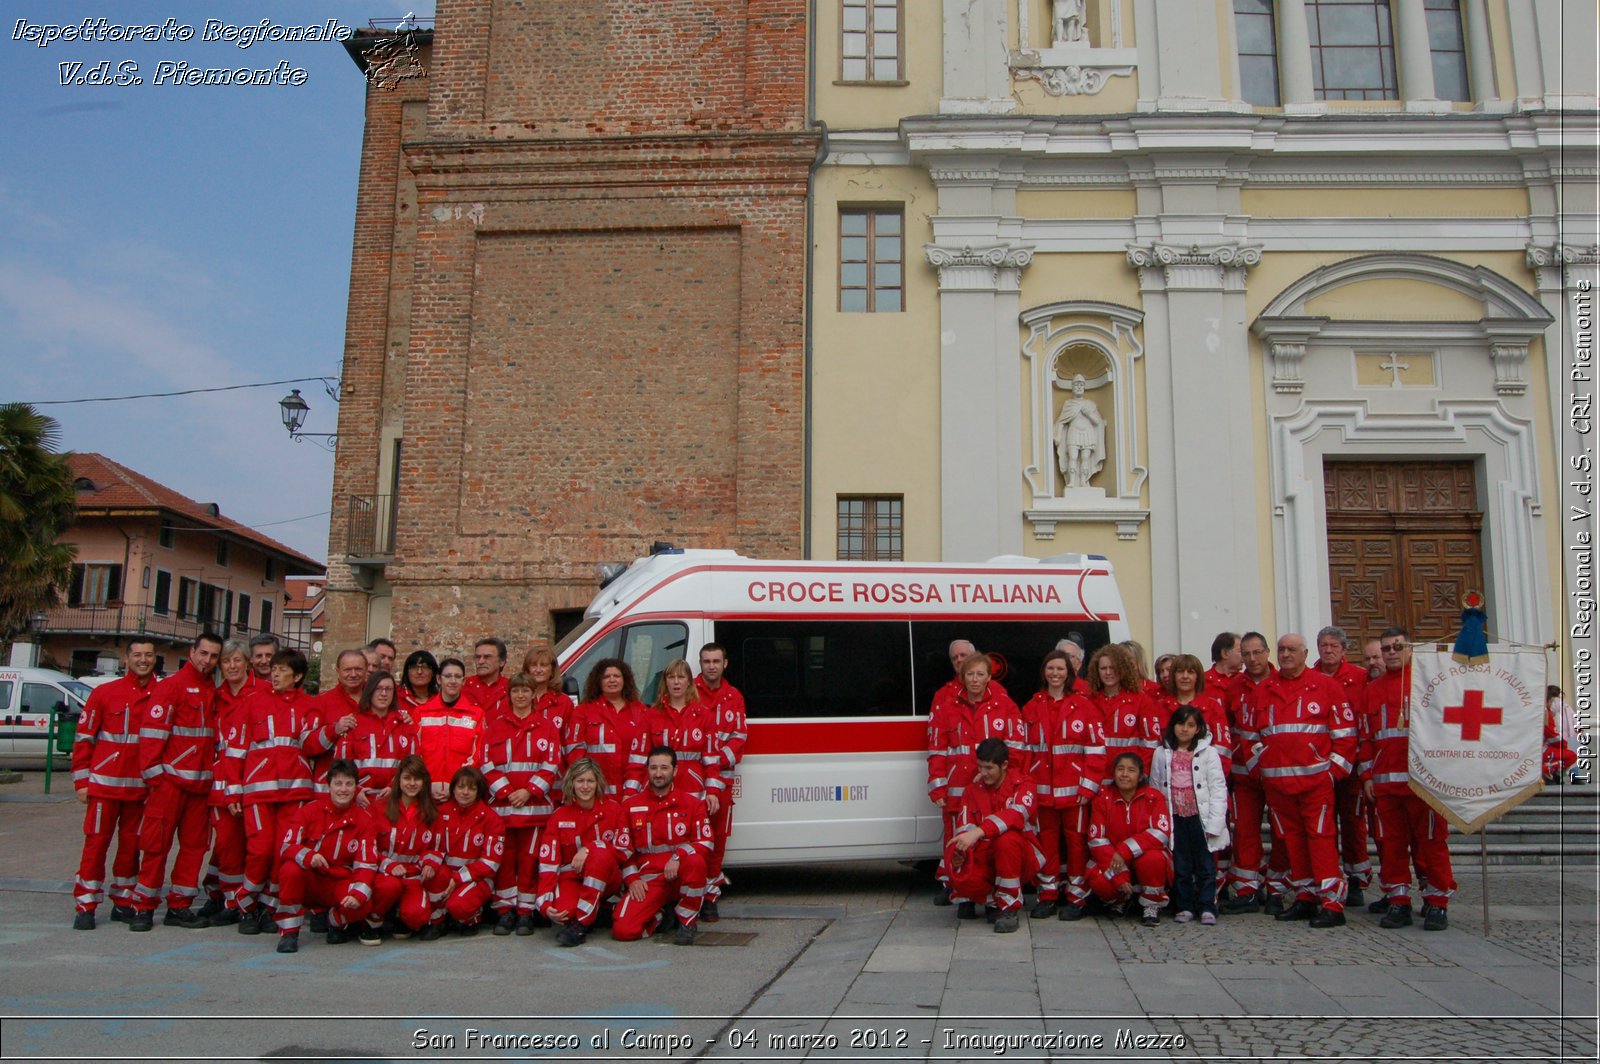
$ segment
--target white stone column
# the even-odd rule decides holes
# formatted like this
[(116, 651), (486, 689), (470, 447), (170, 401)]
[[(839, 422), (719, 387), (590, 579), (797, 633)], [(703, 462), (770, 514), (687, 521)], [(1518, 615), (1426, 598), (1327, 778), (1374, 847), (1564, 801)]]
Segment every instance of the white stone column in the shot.
[(1023, 458), (1017, 424), (1024, 388), (1020, 342), (1020, 275), (1032, 260), (1033, 246), (1003, 243), (982, 247), (925, 245), (926, 259), (938, 269), (940, 298), (941, 385), (941, 559), (945, 561), (980, 561), (999, 554), (1020, 554), (1023, 546)]
[(1494, 72), (1494, 60), (1489, 29), (1486, 0), (1467, 0), (1462, 6), (1462, 15), (1465, 22), (1466, 42), (1471, 96), (1480, 108), (1499, 99)]
[(1304, 108), (1316, 104), (1307, 18), (1303, 0), (1278, 0), (1274, 14), (1279, 54), (1278, 63), (1281, 99), (1285, 108)]
[(1221, 630), (1241, 631), (1264, 624), (1260, 576), (1263, 546), (1257, 534), (1261, 498), (1256, 482), (1261, 460), (1252, 431), (1256, 383), (1251, 373), (1244, 293), (1245, 270), (1260, 263), (1261, 247), (1231, 242), (1186, 246), (1159, 242), (1128, 246), (1128, 262), (1139, 270), (1145, 324), (1145, 370), (1150, 413), (1148, 417), (1154, 638), (1156, 647), (1204, 647)]
[(1409, 104), (1414, 101), (1431, 103), (1436, 101), (1430, 48), (1424, 0), (1396, 0), (1396, 47), (1400, 98)]

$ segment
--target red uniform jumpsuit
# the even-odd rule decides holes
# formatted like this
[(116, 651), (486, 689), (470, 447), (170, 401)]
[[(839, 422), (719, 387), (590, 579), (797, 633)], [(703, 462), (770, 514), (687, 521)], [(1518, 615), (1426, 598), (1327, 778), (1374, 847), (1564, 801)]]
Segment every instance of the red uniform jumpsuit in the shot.
[(679, 710), (659, 704), (650, 708), (646, 721), (648, 734), (647, 750), (661, 744), (672, 748), (677, 756), (676, 786), (687, 790), (703, 801), (712, 789), (712, 779), (720, 783), (719, 754), (714, 722), (706, 707), (696, 700)]
[(271, 878), (277, 869), (284, 824), (297, 807), (314, 796), (310, 758), (326, 750), (329, 737), (305, 692), (295, 688), (283, 693), (260, 689), (247, 699), (241, 711), (243, 720), (230, 742), (219, 771), (227, 777), (229, 799), (243, 804), (246, 841), (246, 859), (243, 879), (229, 906), (248, 914), (256, 904), (275, 905), (276, 885)]
[[(553, 725), (565, 744), (568, 729), (568, 722), (575, 707), (573, 700), (560, 690), (548, 689), (537, 697), (535, 704), (535, 710)], [(567, 761), (563, 745), (560, 766), (563, 776), (567, 767)]]
[(407, 712), (392, 708), (381, 716), (369, 710), (358, 710), (356, 727), (335, 740), (333, 760), (346, 759), (355, 763), (359, 774), (358, 784), (362, 795), (381, 804), (392, 784), (400, 762), (417, 751), (417, 728)]
[(1543, 740), (1542, 775), (1549, 781), (1558, 782), (1578, 759), (1577, 755), (1570, 747), (1562, 734), (1562, 722), (1557, 718), (1556, 706), (1561, 703), (1557, 700), (1549, 703), (1546, 708), (1544, 721)]
[[(1159, 909), (1167, 903), (1167, 886), (1173, 875), (1171, 848), (1172, 824), (1165, 799), (1155, 787), (1144, 786), (1128, 800), (1114, 787), (1105, 788), (1096, 796), (1092, 807), (1089, 844), (1091, 862), (1087, 876), (1090, 888), (1103, 902), (1114, 903), (1120, 898), (1120, 885), (1131, 882), (1142, 905)], [(1112, 872), (1111, 860), (1119, 855), (1126, 866), (1120, 871)]]
[(448, 785), (455, 773), (464, 766), (476, 765), (480, 762), (484, 725), (484, 712), (463, 693), (452, 705), (445, 705), (442, 696), (435, 696), (411, 714), (417, 728), (417, 752), (424, 760), (432, 783)]
[(609, 792), (622, 797), (643, 788), (648, 747), (648, 708), (639, 702), (631, 702), (619, 710), (603, 697), (577, 706), (569, 718), (563, 749), (568, 765), (584, 757), (592, 758), (600, 767)]
[(984, 837), (964, 854), (958, 852), (954, 839), (945, 848), (944, 862), (950, 870), (952, 900), (992, 906), (1005, 913), (1021, 908), (1023, 881), (1037, 877), (1046, 862), (1037, 837), (1035, 817), (1035, 785), (1025, 771), (1010, 768), (997, 786), (991, 787), (975, 777), (963, 791), (957, 815), (956, 836), (973, 825), (981, 828)]
[(1160, 706), (1147, 694), (1141, 692), (1122, 692), (1108, 699), (1102, 693), (1091, 696), (1103, 715), (1106, 752), (1105, 777), (1101, 783), (1109, 785), (1115, 758), (1123, 752), (1135, 752), (1141, 759), (1144, 774), (1148, 775), (1153, 761), (1155, 749), (1160, 745), (1166, 721)]
[[(287, 817), (280, 846), (281, 860), (278, 870), (279, 892), (275, 920), (279, 933), (295, 933), (302, 927), (305, 906), (327, 910), (329, 927), (340, 928), (364, 920), (373, 909), (373, 883), (378, 863), (377, 825), (370, 814), (353, 802), (341, 810), (325, 795), (312, 800)], [(312, 859), (319, 854), (326, 863), (326, 868), (314, 868)], [(354, 898), (357, 906), (346, 909), (345, 900)]]
[[(603, 900), (614, 897), (622, 890), (622, 865), (632, 850), (623, 806), (610, 798), (598, 798), (588, 810), (572, 803), (560, 806), (547, 824), (540, 843), (537, 907), (546, 915), (556, 920), (559, 912), (587, 927), (593, 926)], [(581, 849), (587, 851), (582, 869), (574, 868), (577, 853)]]
[(153, 911), (166, 876), (168, 855), (175, 835), (179, 846), (166, 899), (169, 910), (190, 908), (197, 895), (210, 839), (208, 800), (213, 784), (217, 737), (213, 686), (209, 675), (202, 675), (186, 662), (173, 676), (161, 682), (140, 726), (140, 767), (148, 789), (140, 835), (141, 864), (133, 904), (137, 910)]
[(509, 711), (509, 694), (508, 679), (502, 675), (492, 684), (486, 683), (474, 674), (464, 680), (461, 697), (482, 709), (486, 724), (502, 713)]
[(1229, 874), (1235, 901), (1258, 900), (1264, 884), (1268, 895), (1278, 896), (1286, 892), (1289, 864), (1288, 849), (1280, 837), (1275, 822), (1267, 821), (1272, 841), (1271, 862), (1264, 881), (1262, 870), (1264, 855), (1261, 826), (1266, 809), (1266, 796), (1258, 773), (1251, 771), (1249, 762), (1259, 738), (1259, 702), (1266, 680), (1277, 674), (1270, 665), (1268, 674), (1258, 683), (1242, 672), (1233, 676), (1229, 690), (1228, 712), (1234, 747), (1231, 759), (1230, 793), (1235, 825), (1232, 860)]
[(1378, 838), (1380, 887), (1392, 905), (1410, 906), (1411, 862), (1413, 858), (1423, 885), (1423, 905), (1446, 908), (1456, 886), (1447, 844), (1448, 823), (1409, 788), (1409, 703), (1411, 687), (1410, 665), (1370, 680), (1364, 689), (1359, 760), (1361, 778), (1372, 783), (1381, 830)]
[(722, 871), (728, 839), (731, 834), (737, 783), (737, 770), (748, 736), (746, 708), (742, 694), (724, 679), (713, 691), (700, 676), (695, 676), (695, 682), (700, 701), (711, 711), (717, 746), (717, 773), (708, 782), (709, 793), (717, 794), (720, 805), (718, 812), (711, 817), (713, 849), (707, 865), (709, 898), (718, 899), (726, 882)]
[[(1002, 739), (1008, 746), (1011, 765), (1027, 766), (1030, 761), (1025, 721), (1003, 687), (991, 682), (980, 702), (975, 705), (960, 682), (952, 681), (936, 694), (929, 720), (928, 794), (935, 801), (944, 800), (944, 845), (947, 851), (954, 834), (963, 792), (976, 773), (975, 750), (982, 741), (992, 737)], [(949, 867), (941, 860), (938, 878), (948, 881)]]
[[(74, 888), (76, 912), (93, 912), (106, 892), (116, 907), (130, 907), (139, 864), (138, 839), (147, 791), (139, 765), (139, 728), (158, 687), (153, 677), (141, 684), (130, 674), (94, 688), (81, 715), (72, 752), (72, 769), (75, 791), (87, 795), (84, 828), (85, 838)], [(114, 837), (117, 846), (109, 892), (104, 889), (105, 863)]]
[(432, 823), (424, 821), (419, 804), (401, 805), (397, 817), (389, 819), (387, 803), (375, 804), (371, 807), (377, 831), (379, 862), (373, 890), (373, 913), (381, 916), (394, 910), (398, 921), (411, 931), (419, 931), (432, 920), (433, 908), (428, 892), (430, 882), (444, 867), (443, 840), (438, 817)]
[(1355, 718), (1338, 683), (1307, 667), (1293, 678), (1277, 673), (1263, 684), (1256, 749), (1251, 767), (1259, 772), (1271, 816), (1288, 849), (1293, 883), (1299, 902), (1318, 903), (1326, 910), (1342, 913), (1347, 883), (1341, 873), (1334, 816), (1334, 783), (1354, 772), (1357, 741)]
[[(509, 709), (490, 719), (486, 731), (482, 765), (492, 806), (504, 821), (505, 850), (494, 883), (494, 910), (500, 914), (532, 915), (536, 909), (539, 837), (559, 798), (558, 776), (562, 741), (554, 726), (534, 709), (522, 718)], [(520, 807), (509, 803), (510, 795), (525, 789), (530, 795)]]
[(1072, 693), (1057, 701), (1041, 690), (1022, 711), (1033, 730), (1033, 761), (1027, 775), (1035, 782), (1037, 814), (1043, 865), (1038, 877), (1038, 901), (1055, 902), (1061, 894), (1060, 874), (1064, 874), (1067, 905), (1082, 905), (1087, 899), (1086, 871), (1090, 805), (1105, 775), (1102, 713), (1088, 698)]
[[(622, 800), (631, 850), (623, 866), (624, 894), (614, 913), (612, 936), (619, 941), (635, 940), (652, 932), (659, 922), (659, 914), (671, 903), (681, 927), (696, 926), (706, 891), (706, 862), (711, 850), (711, 831), (704, 802), (689, 792), (674, 785), (662, 796), (650, 788)], [(664, 869), (675, 859), (679, 862), (676, 878), (668, 881)], [(645, 888), (643, 897), (636, 901), (630, 893), (633, 884), (642, 882)]]
[(489, 901), (504, 852), (504, 826), (499, 814), (481, 800), (464, 809), (454, 799), (442, 803), (435, 833), (442, 837), (443, 871), (428, 882), (433, 923), (442, 923), (447, 915), (464, 925), (471, 926), (479, 922), (484, 904)]
[[(1370, 885), (1372, 870), (1361, 779), (1355, 772), (1335, 783), (1335, 813), (1342, 872), (1350, 885), (1364, 890)], [(1362, 704), (1362, 694), (1368, 680), (1365, 669), (1345, 660), (1334, 673), (1323, 671), (1319, 662), (1310, 666), (1338, 683), (1354, 714)]]
[(353, 715), (360, 719), (359, 692), (352, 694), (337, 686), (314, 697), (311, 705), (319, 717), (319, 724), (327, 728), (326, 745), (321, 752), (308, 758), (311, 764), (315, 791), (320, 795), (328, 792), (328, 775), (332, 762), (340, 756), (337, 752), (338, 742), (343, 737), (338, 734), (337, 727), (339, 721), (347, 715)]
[(243, 814), (230, 811), (229, 806), (238, 800), (227, 796), (228, 783), (224, 769), (230, 738), (243, 724), (243, 707), (248, 697), (257, 690), (271, 689), (249, 673), (237, 693), (230, 691), (225, 682), (215, 688), (214, 707), (217, 733), (213, 780), (208, 796), (212, 833), (211, 854), (205, 880), (205, 888), (211, 907), (220, 906), (237, 891), (243, 880), (246, 847)]

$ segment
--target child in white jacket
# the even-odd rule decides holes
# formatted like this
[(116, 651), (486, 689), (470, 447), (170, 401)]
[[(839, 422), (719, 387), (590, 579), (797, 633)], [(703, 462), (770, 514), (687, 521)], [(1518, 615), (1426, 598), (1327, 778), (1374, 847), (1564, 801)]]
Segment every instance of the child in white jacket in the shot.
[(1201, 924), (1216, 924), (1216, 863), (1213, 854), (1229, 845), (1226, 782), (1218, 752), (1212, 745), (1200, 709), (1186, 705), (1176, 708), (1167, 725), (1161, 746), (1156, 750), (1149, 782), (1165, 796), (1174, 821), (1173, 848), (1178, 924), (1193, 921), (1198, 912)]

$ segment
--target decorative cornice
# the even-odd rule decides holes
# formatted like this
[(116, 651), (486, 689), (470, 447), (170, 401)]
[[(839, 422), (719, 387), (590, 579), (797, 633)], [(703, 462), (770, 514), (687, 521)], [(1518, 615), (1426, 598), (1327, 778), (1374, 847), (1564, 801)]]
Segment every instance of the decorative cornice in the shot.
[(1059, 67), (1029, 66), (1013, 67), (1013, 77), (1018, 80), (1038, 80), (1048, 94), (1055, 97), (1099, 94), (1111, 76), (1131, 76), (1133, 69), (1131, 65), (1119, 66), (1067, 65)]
[(931, 244), (924, 245), (926, 260), (938, 269), (940, 291), (964, 291), (1016, 292), (1020, 285), (1020, 272), (1032, 262), (1035, 246), (1008, 243), (975, 247), (970, 245), (954, 248)]
[(1128, 245), (1126, 249), (1129, 264), (1137, 268), (1152, 268), (1178, 266), (1210, 266), (1248, 268), (1259, 265), (1262, 257), (1262, 246), (1258, 244), (1231, 243), (1211, 245), (1192, 244), (1187, 246), (1156, 242), (1146, 245)]
[(1600, 243), (1583, 246), (1579, 245), (1559, 244), (1548, 246), (1529, 244), (1526, 249), (1526, 260), (1528, 265), (1534, 268), (1569, 265), (1600, 265)]
[(1098, 507), (1080, 509), (1052, 508), (1040, 508), (1024, 510), (1024, 518), (1030, 522), (1037, 537), (1046, 540), (1054, 539), (1057, 524), (1064, 523), (1087, 524), (1115, 524), (1118, 540), (1137, 540), (1139, 527), (1148, 519), (1150, 510), (1134, 506), (1122, 507), (1111, 505), (1103, 505)]
[(1504, 396), (1519, 396), (1526, 393), (1527, 383), (1522, 372), (1529, 356), (1529, 345), (1525, 343), (1497, 343), (1490, 345), (1490, 353), (1495, 372), (1495, 385), (1497, 393)]

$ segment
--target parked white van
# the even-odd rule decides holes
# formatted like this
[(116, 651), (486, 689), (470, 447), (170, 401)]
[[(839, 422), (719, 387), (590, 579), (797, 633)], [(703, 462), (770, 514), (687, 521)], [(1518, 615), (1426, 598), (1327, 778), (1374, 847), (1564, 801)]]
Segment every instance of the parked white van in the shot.
[(90, 687), (63, 673), (47, 669), (20, 667), (0, 667), (0, 759), (44, 762), (46, 754), (49, 714), (53, 706), (62, 716), (76, 721), (90, 693)]
[(1064, 636), (1077, 636), (1091, 652), (1105, 643), (1131, 637), (1110, 562), (1099, 555), (1065, 554), (1041, 560), (1011, 555), (976, 564), (772, 561), (750, 559), (727, 550), (667, 550), (635, 562), (603, 588), (587, 609), (583, 623), (556, 647), (565, 677), (581, 685), (598, 660), (616, 656), (630, 663), (645, 701), (653, 702), (660, 673), (669, 661), (685, 657), (697, 669), (699, 647), (717, 641), (729, 651), (728, 679), (746, 698), (750, 734), (735, 787), (735, 826), (726, 860), (733, 866), (828, 860), (931, 858), (940, 852), (941, 816), (925, 792), (927, 711), (935, 691), (952, 677), (947, 648), (954, 639), (967, 639), (997, 659), (997, 677), (1020, 707), (1037, 689), (1040, 661)]

